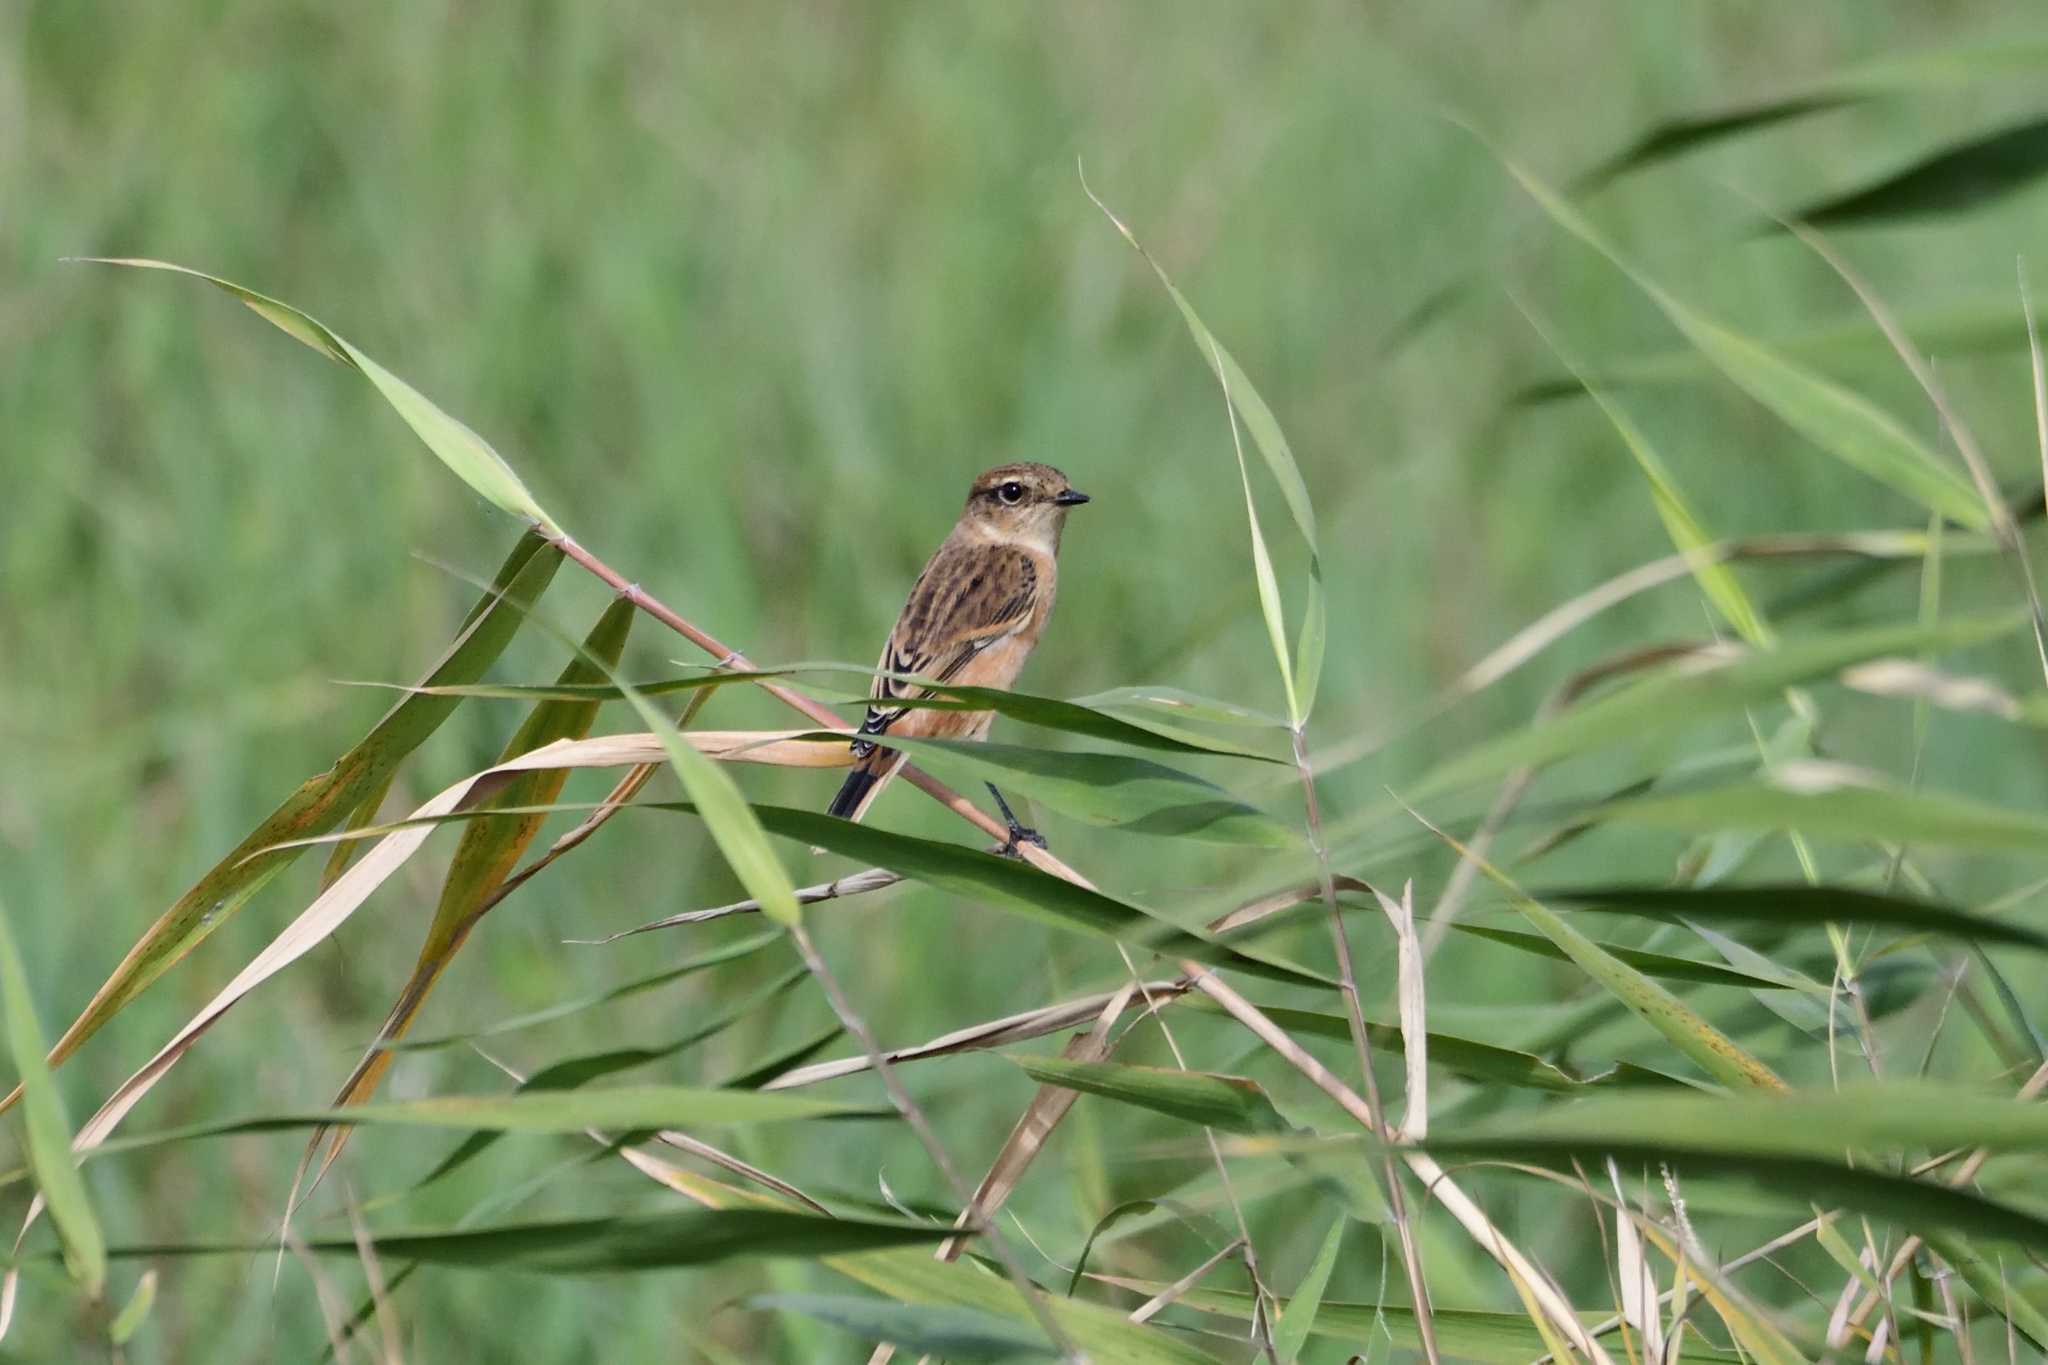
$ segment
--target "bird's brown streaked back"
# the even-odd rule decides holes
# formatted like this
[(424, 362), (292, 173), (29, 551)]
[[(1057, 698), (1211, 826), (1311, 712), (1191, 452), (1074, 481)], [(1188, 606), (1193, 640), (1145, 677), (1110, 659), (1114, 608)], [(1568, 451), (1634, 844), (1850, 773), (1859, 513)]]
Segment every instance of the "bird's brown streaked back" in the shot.
[[(991, 468), (974, 480), (958, 522), (918, 577), (876, 665), (883, 674), (908, 674), (963, 686), (1010, 687), (1051, 613), (1056, 591), (1056, 556), (1067, 512), (1088, 499), (1057, 469), (1040, 463), (1012, 463)], [(829, 809), (832, 814), (858, 819), (900, 759), (895, 752), (881, 748), (872, 737), (895, 733), (910, 737), (983, 738), (993, 713), (906, 708), (889, 703), (922, 695), (924, 687), (899, 677), (877, 676), (855, 751), (855, 767)]]

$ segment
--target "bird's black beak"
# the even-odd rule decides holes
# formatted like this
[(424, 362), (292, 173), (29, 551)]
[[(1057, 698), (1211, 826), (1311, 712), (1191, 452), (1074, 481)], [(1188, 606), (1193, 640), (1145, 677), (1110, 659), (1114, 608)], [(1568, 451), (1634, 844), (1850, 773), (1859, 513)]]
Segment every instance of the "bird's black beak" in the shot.
[(1090, 496), (1076, 489), (1069, 488), (1057, 494), (1052, 499), (1055, 504), (1061, 506), (1073, 506), (1087, 503), (1091, 500)]

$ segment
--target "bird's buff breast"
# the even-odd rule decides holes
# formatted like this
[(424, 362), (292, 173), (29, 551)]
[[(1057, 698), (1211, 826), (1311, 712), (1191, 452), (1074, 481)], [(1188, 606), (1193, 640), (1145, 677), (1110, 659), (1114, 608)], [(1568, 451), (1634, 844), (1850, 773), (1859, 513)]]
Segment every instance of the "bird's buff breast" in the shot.
[[(957, 685), (1008, 690), (1016, 681), (1036, 639), (1036, 631), (998, 641), (973, 658), (951, 681)], [(919, 708), (910, 710), (890, 731), (906, 737), (945, 738), (977, 740), (985, 738), (995, 717), (993, 711), (963, 711)]]

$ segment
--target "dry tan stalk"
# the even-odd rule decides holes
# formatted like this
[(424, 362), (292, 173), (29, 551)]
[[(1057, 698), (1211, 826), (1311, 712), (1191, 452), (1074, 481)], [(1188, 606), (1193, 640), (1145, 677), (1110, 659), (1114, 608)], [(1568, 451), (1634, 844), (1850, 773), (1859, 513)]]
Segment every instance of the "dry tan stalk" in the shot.
[[(1052, 1129), (1064, 1118), (1079, 1096), (1077, 1091), (1049, 1084), (1041, 1086), (997, 1154), (969, 1204), (956, 1221), (956, 1227), (965, 1228), (994, 1216), (1041, 1150)], [(1088, 1062), (1102, 1061), (1110, 1051), (1109, 1027), (1126, 1009), (1139, 987), (1135, 981), (1124, 985), (1099, 1007), (1089, 1031), (1070, 1040), (1061, 1055), (1068, 1060)], [(941, 1261), (955, 1260), (964, 1248), (964, 1239), (955, 1236), (942, 1243), (935, 1255)]]
[[(1254, 901), (1209, 922), (1206, 928), (1213, 933), (1227, 933), (1260, 921), (1294, 906), (1318, 899), (1322, 890), (1319, 882), (1280, 891)], [(1357, 878), (1341, 874), (1332, 874), (1333, 889), (1368, 894), (1374, 889), (1367, 883)]]
[[(803, 1204), (826, 1216), (832, 1216), (824, 1206), (792, 1184), (688, 1134), (673, 1130), (662, 1130), (655, 1135), (663, 1143), (690, 1154)], [(471, 1050), (517, 1084), (523, 1084), (527, 1077), (516, 1068), (472, 1042)], [(645, 1160), (661, 1172), (643, 1167), (650, 1174), (693, 1198), (698, 1197), (693, 1190), (671, 1182), (663, 1172), (679, 1170), (648, 1155)], [(613, 1140), (597, 1128), (586, 1128), (584, 1133), (594, 1141), (607, 1146), (613, 1145)], [(642, 1164), (633, 1148), (620, 1148), (621, 1152), (638, 1167)]]
[[(1161, 981), (1146, 983), (1023, 1012), (955, 1030), (923, 1044), (892, 1050), (884, 1055), (893, 1064), (964, 1051), (988, 1049), (1038, 1037), (1102, 1017), (1107, 1007), (1114, 1004), (1118, 1013), (1130, 1007), (1132, 990), (1144, 991), (1151, 996), (1172, 999), (1190, 989), (1186, 981)], [(794, 1068), (759, 1087), (763, 1090), (793, 1089), (869, 1070), (869, 1058), (851, 1057)]]
[(351, 1195), (347, 1204), (351, 1233), (356, 1246), (383, 1346), (382, 1365), (404, 1365), (397, 1317), (390, 1304), (386, 1282), (373, 1240), (361, 1216), (360, 1208)]
[[(1873, 287), (1816, 231), (1801, 221), (1779, 221), (1821, 257), (1858, 297), (1935, 408), (1952, 439), (1987, 510), (1994, 536), (2015, 562), (2030, 608), (2039, 662), (2048, 677), (2048, 619), (2018, 527), (1986, 459), (1967, 425), (1953, 408), (1932, 369), (1912, 343)], [(2038, 339), (2029, 325), (2029, 340), (2038, 366)]]
[(1635, 1327), (1642, 1340), (1644, 1359), (1652, 1362), (1664, 1359), (1662, 1320), (1656, 1302), (1656, 1282), (1652, 1266), (1636, 1230), (1616, 1162), (1610, 1157), (1605, 1165), (1617, 1198), (1616, 1236), (1614, 1251), (1622, 1316)]
[(1129, 1322), (1143, 1323), (1174, 1302), (1197, 1283), (1212, 1268), (1232, 1253), (1238, 1251), (1244, 1243), (1242, 1237), (1225, 1245), (1179, 1280), (1166, 1288), (1128, 1315)]
[(664, 1144), (693, 1155), (802, 1204), (821, 1214), (830, 1215), (825, 1206), (789, 1182), (686, 1133), (675, 1130), (662, 1130), (655, 1135)]
[(347, 1344), (352, 1334), (346, 1310), (332, 1284), (303, 1240), (288, 1225), (284, 1230), (283, 1242), (305, 1270), (314, 1289), (315, 1299), (333, 1358), (340, 1365), (353, 1361), (354, 1357)]
[(1413, 915), (1413, 882), (1404, 883), (1402, 899), (1397, 902), (1374, 888), (1373, 892), (1394, 930), (1397, 953), (1397, 986), (1405, 1065), (1406, 1109), (1398, 1134), (1403, 1141), (1420, 1142), (1427, 1134), (1427, 1043), (1424, 966)]
[[(1589, 619), (1646, 591), (1689, 577), (1700, 564), (1711, 565), (1737, 561), (1845, 557), (1871, 559), (1917, 558), (1926, 553), (1926, 532), (1900, 531), (1768, 535), (1715, 542), (1692, 553), (1676, 553), (1634, 567), (1551, 609), (1459, 675), (1425, 708), (1377, 731), (1354, 737), (1314, 757), (1317, 770), (1326, 772), (1351, 764), (1379, 751), (1391, 736), (1443, 713), (1456, 703), (1500, 681)], [(1997, 548), (1988, 540), (1962, 545), (1950, 542), (1947, 553), (1976, 553)]]
[[(797, 889), (794, 894), (798, 904), (802, 905), (849, 897), (887, 888), (905, 880), (901, 875), (881, 868), (871, 868), (824, 883)], [(738, 914), (756, 913), (761, 909), (758, 900), (747, 899), (725, 905), (685, 912), (647, 923), (597, 939), (570, 939), (563, 942), (580, 945), (604, 945), (626, 937), (660, 929), (698, 924)]]
[[(1548, 1277), (1495, 1228), (1484, 1213), (1427, 1152), (1405, 1151), (1401, 1156), (1426, 1189), (1509, 1274), (1520, 1281), (1541, 1310), (1572, 1344), (1599, 1365), (1612, 1365), (1611, 1358), (1586, 1331), (1576, 1312)], [(1384, 1131), (1375, 1124), (1367, 1103), (1254, 1006), (1201, 964), (1189, 961), (1179, 964), (1192, 978), (1196, 988), (1216, 999), (1222, 1007), (1340, 1105), (1372, 1135), (1385, 1139)]]
[[(916, 1105), (861, 1015), (854, 1008), (799, 919), (787, 927), (791, 940), (843, 1026), (860, 1042), (898, 1113), (913, 1131), (968, 1213), (975, 1212), (975, 1197), (964, 1182), (922, 1110)], [(1005, 1238), (991, 1221), (977, 1215), (969, 1226), (982, 1235), (1048, 1339), (1066, 1359), (1076, 1358), (1078, 1354)]]
[[(1050, 1084), (1041, 1085), (1008, 1136), (968, 1204), (955, 1221), (956, 1229), (987, 1224), (1007, 1199), (1050, 1135), (1071, 1109), (1079, 1093)], [(1087, 1033), (1072, 1038), (1061, 1054), (1067, 1060), (1098, 1061), (1106, 1057), (1113, 1044), (1108, 1036), (1109, 1025), (1124, 1011), (1137, 988), (1134, 982), (1113, 993), (1094, 1012), (1094, 1023)], [(956, 1235), (945, 1240), (935, 1252), (935, 1259), (951, 1263), (964, 1250), (965, 1238)], [(869, 1357), (869, 1365), (886, 1365), (896, 1354), (893, 1343), (879, 1342)]]
[[(1379, 1093), (1350, 947), (1323, 832), (1314, 775), (1300, 724), (1291, 729), (1292, 751), (1302, 790), (1309, 843), (1318, 864), (1320, 896), (1325, 906), (1351, 1038), (1358, 1060), (1373, 1132), (1389, 1132)], [(1392, 1155), (1382, 1154), (1382, 1173), (1389, 1216), (1395, 1226), (1423, 1353), (1430, 1365), (1437, 1365), (1440, 1358), (1434, 1332), (1428, 1288), (1399, 1176)]]
[[(1434, 953), (1442, 943), (1496, 837), (1520, 803), (1537, 774), (1534, 767), (1522, 767), (1509, 775), (1479, 828), (1461, 850), (1458, 863), (1432, 911), (1423, 934), (1422, 945), (1425, 957)], [(1538, 708), (1537, 719), (1548, 719), (1577, 701), (1590, 689), (1611, 678), (1719, 648), (1712, 642), (1678, 641), (1624, 650), (1601, 660), (1566, 679)]]
[[(1922, 1244), (1918, 1235), (1910, 1235), (1902, 1241), (1883, 1274), (1881, 1283), (1887, 1286), (1902, 1273)], [(1966, 1185), (1974, 1179), (1991, 1154), (1988, 1148), (1978, 1148), (1964, 1161), (1949, 1182), (1954, 1186)], [(2018, 1090), (2017, 1097), (2022, 1100), (2032, 1099), (2048, 1086), (2048, 1063), (2043, 1063)], [(1878, 1304), (1880, 1296), (1874, 1290), (1868, 1292), (1849, 1318), (1850, 1325), (1859, 1327)]]

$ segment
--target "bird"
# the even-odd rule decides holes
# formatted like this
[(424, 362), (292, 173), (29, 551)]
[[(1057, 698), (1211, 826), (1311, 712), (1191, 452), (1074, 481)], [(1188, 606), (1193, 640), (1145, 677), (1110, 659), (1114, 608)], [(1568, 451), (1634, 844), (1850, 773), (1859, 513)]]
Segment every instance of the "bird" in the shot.
[[(1050, 618), (1056, 595), (1056, 558), (1068, 512), (1091, 500), (1059, 470), (1043, 463), (1020, 462), (997, 465), (974, 479), (958, 522), (921, 571), (881, 652), (866, 714), (852, 745), (853, 769), (828, 808), (829, 815), (859, 821), (904, 759), (880, 742), (887, 736), (979, 740), (986, 737), (994, 712), (906, 707), (899, 703), (925, 695), (928, 689), (900, 674), (956, 685), (1008, 689), (1014, 682)], [(1020, 842), (1045, 847), (1044, 838), (1018, 821), (998, 788), (988, 786), (1009, 828), (1005, 852), (1015, 856)]]

